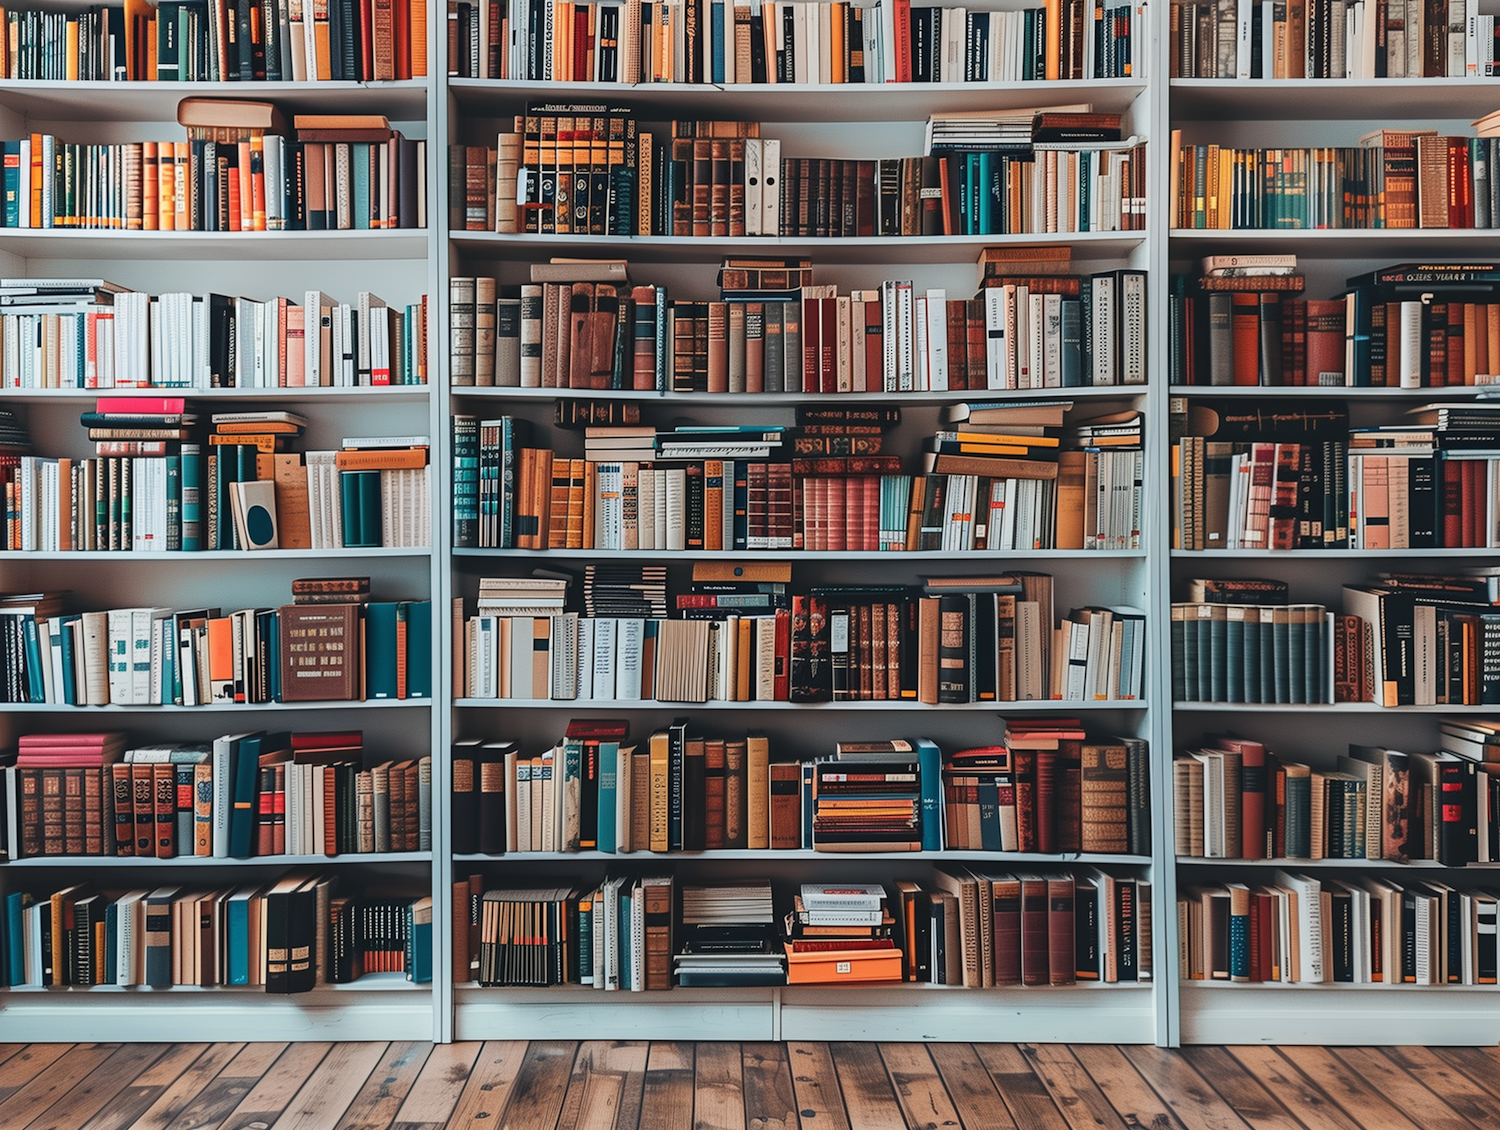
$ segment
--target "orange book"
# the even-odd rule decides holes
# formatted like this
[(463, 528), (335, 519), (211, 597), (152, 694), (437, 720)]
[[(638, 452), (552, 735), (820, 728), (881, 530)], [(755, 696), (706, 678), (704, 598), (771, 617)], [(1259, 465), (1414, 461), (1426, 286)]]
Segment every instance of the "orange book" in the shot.
[(174, 159), (172, 188), (175, 230), (192, 230), (190, 180), (192, 173), (191, 142), (186, 141), (173, 143)]
[(327, 855), (337, 855), (337, 793), (335, 768), (331, 766), (322, 766), (323, 783), (324, 835), (323, 853)]
[(78, 54), (79, 48), (78, 23), (75, 19), (67, 21), (66, 30), (66, 45), (65, 78), (69, 81), (75, 81), (79, 78), (78, 69)]
[(156, 763), (151, 765), (152, 775), (152, 792), (154, 799), (154, 855), (158, 858), (170, 858), (176, 855), (176, 827), (177, 793), (175, 777), (175, 766), (169, 763)]
[(228, 198), (227, 213), (228, 231), (238, 231), (242, 230), (240, 219), (241, 203), (241, 189), (238, 171), (234, 164), (230, 163), (224, 168), (224, 175), (227, 181), (227, 194)]
[(272, 854), (280, 855), (285, 853), (286, 785), (286, 764), (277, 764), (274, 768), (274, 786), (272, 810)]
[(895, 947), (880, 949), (833, 949), (799, 953), (793, 952), (793, 944), (786, 943), (788, 984), (829, 984), (880, 981), (901, 981), (903, 976), (902, 951)]
[(33, 228), (46, 226), (42, 211), (43, 161), (44, 156), (42, 134), (33, 132), (30, 143), (30, 211)]
[(238, 226), (236, 230), (247, 231), (254, 230), (253, 207), (254, 192), (253, 185), (253, 167), (251, 142), (247, 140), (237, 143), (237, 179), (239, 192)]
[(252, 229), (258, 231), (266, 231), (266, 197), (264, 175), (264, 145), (262, 137), (257, 136), (248, 141), (249, 151), (248, 157), (250, 174), (251, 196), (251, 215)]
[(159, 189), (158, 172), (158, 142), (142, 142), (141, 193), (142, 230), (158, 230)]
[(367, 450), (342, 450), (335, 453), (335, 464), (341, 470), (411, 469), (425, 467), (428, 462), (428, 449), (419, 447), (408, 448)]
[(408, 626), (407, 620), (408, 608), (407, 603), (403, 602), (397, 605), (396, 638), (396, 675), (397, 699), (403, 699), (407, 697)]
[(208, 619), (206, 624), (209, 662), (210, 701), (216, 703), (234, 701), (234, 662), (232, 620), (226, 616)]
[[(175, 230), (175, 212), (174, 198), (176, 159), (175, 144), (168, 142), (162, 142), (157, 144), (157, 178), (155, 184), (157, 195), (157, 212), (158, 230), (168, 231)], [(147, 182), (145, 188), (149, 193), (152, 182)]]

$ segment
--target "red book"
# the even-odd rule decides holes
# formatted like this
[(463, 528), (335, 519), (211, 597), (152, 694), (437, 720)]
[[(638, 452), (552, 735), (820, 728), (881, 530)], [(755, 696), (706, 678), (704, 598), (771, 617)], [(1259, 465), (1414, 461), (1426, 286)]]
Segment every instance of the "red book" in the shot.
[(155, 763), (147, 766), (151, 773), (154, 802), (154, 828), (155, 846), (153, 854), (158, 858), (170, 858), (176, 855), (176, 829), (177, 795), (175, 775), (175, 766), (169, 763)]
[(1002, 877), (993, 881), (991, 892), (991, 909), (993, 929), (994, 981), (996, 985), (1018, 984), (1022, 982), (1021, 945), (1021, 881), (1014, 877)]
[(1053, 985), (1074, 984), (1076, 979), (1075, 932), (1075, 880), (1070, 876), (1058, 878), (1049, 878), (1046, 882), (1049, 983)]
[(1344, 382), (1345, 356), (1345, 303), (1341, 300), (1310, 300), (1305, 303), (1306, 317), (1306, 355), (1305, 384), (1313, 386), (1342, 386)]
[(1241, 802), (1240, 806), (1242, 837), (1240, 857), (1246, 859), (1267, 859), (1266, 834), (1266, 753), (1263, 743), (1250, 740), (1231, 738), (1218, 738), (1218, 748), (1238, 753), (1241, 759)]
[(1233, 292), (1230, 296), (1232, 304), (1231, 322), (1233, 383), (1237, 386), (1257, 386), (1259, 382), (1260, 366), (1259, 361), (1259, 294), (1255, 292)]
[(1438, 464), (1442, 469), (1441, 521), (1441, 546), (1448, 548), (1463, 547), (1462, 495), (1463, 462), (1454, 460), (1443, 460)]
[(267, 856), (273, 854), (273, 831), (275, 780), (275, 767), (267, 765), (259, 768), (255, 824), (256, 839), (254, 850), (255, 856)]
[(272, 854), (285, 854), (286, 794), (285, 765), (276, 765), (274, 769), (274, 779), (272, 841)]
[(1270, 510), (1269, 548), (1288, 550), (1296, 548), (1299, 523), (1299, 506), (1301, 445), (1281, 443), (1276, 445), (1276, 458)]
[(838, 369), (838, 319), (836, 298), (824, 298), (819, 300), (819, 317), (820, 321), (818, 367), (820, 392), (833, 393), (838, 391), (839, 374)]
[(33, 749), (92, 749), (99, 750), (113, 742), (123, 742), (124, 734), (120, 732), (91, 733), (26, 734), (19, 738), (18, 749), (22, 752)]
[(964, 391), (968, 389), (968, 329), (966, 321), (967, 304), (964, 300), (951, 299), (945, 303), (947, 343), (948, 389), (954, 391)]
[(295, 752), (307, 750), (360, 749), (362, 745), (362, 731), (335, 732), (293, 733), (290, 737), (290, 748)]
[(790, 612), (786, 609), (778, 609), (775, 615), (775, 659), (773, 696), (776, 701), (788, 701), (790, 665), (789, 661), (790, 639)]
[[(966, 382), (964, 386), (969, 392), (988, 389), (987, 342), (984, 305), (983, 299), (971, 299), (964, 302), (966, 335)], [(950, 363), (950, 387), (952, 384), (952, 369)]]
[(911, 11), (910, 0), (894, 0), (895, 73), (894, 82), (911, 82), (913, 72), (911, 42)]
[(186, 399), (179, 397), (135, 397), (115, 396), (97, 398), (95, 412), (100, 413), (156, 414), (182, 414), (186, 409)]
[(1056, 809), (1059, 767), (1059, 750), (1037, 750), (1035, 756), (1036, 773), (1035, 777), (1034, 812), (1036, 841), (1035, 850), (1044, 854), (1052, 854), (1058, 852)]

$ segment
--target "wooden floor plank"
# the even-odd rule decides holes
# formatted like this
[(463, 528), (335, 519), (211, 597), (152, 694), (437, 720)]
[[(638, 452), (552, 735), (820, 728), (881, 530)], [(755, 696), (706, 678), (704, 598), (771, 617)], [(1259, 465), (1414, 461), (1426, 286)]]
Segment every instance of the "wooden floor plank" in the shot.
[(1336, 1063), (1340, 1063), (1378, 1095), (1401, 1111), (1406, 1112), (1426, 1130), (1474, 1130), (1471, 1121), (1454, 1111), (1440, 1096), (1435, 1094), (1378, 1050), (1369, 1048), (1333, 1048), (1327, 1050)]
[[(692, 1092), (695, 1051), (692, 1042), (651, 1042), (638, 1122), (639, 1130), (690, 1130), (693, 1118), (693, 1096)], [(636, 1130), (628, 1124), (621, 1122), (622, 1130)]]
[(694, 1073), (694, 1130), (742, 1130), (746, 1127), (745, 1072), (741, 1048), (738, 1043), (718, 1042), (699, 1042), (695, 1050)]
[(1123, 1048), (1124, 1054), (1182, 1122), (1193, 1130), (1246, 1130), (1246, 1123), (1178, 1051), (1146, 1046)]
[(906, 1121), (913, 1130), (936, 1130), (940, 1127), (958, 1125), (958, 1114), (925, 1044), (904, 1042), (882, 1042), (878, 1047)]
[(617, 1060), (622, 1064), (620, 1105), (616, 1118), (616, 1126), (621, 1130), (634, 1130), (641, 1125), (640, 1121), (650, 1046), (649, 1042), (628, 1044), (632, 1050), (628, 1059), (622, 1055)]
[(621, 1125), (620, 1114), (627, 1090), (634, 1092), (639, 1090), (632, 1081), (627, 1088), (627, 1080), (641, 1077), (645, 1069), (649, 1045), (646, 1041), (585, 1041), (580, 1046), (574, 1059), (568, 1088), (557, 1123), (557, 1130), (612, 1130)]
[(1433, 1047), (1433, 1052), (1497, 1098), (1500, 1098), (1500, 1074), (1495, 1063), (1485, 1050), (1467, 1047)]
[[(217, 1130), (228, 1116), (255, 1087), (289, 1045), (280, 1043), (248, 1043), (243, 1045), (217, 1075), (201, 1090), (192, 1096), (165, 1124), (165, 1130)], [(150, 1130), (158, 1130), (154, 1124)]]
[(434, 1046), (427, 1056), (393, 1122), (391, 1127), (442, 1127), (448, 1121), (465, 1087), (481, 1047), (477, 1041)]
[(876, 1046), (870, 1043), (839, 1043), (828, 1044), (836, 1070), (850, 1125), (858, 1130), (873, 1128), (877, 1130), (906, 1130), (907, 1124), (888, 1072)]
[(763, 1042), (742, 1044), (745, 1122), (749, 1130), (796, 1130), (799, 1122), (785, 1044)]
[(1036, 1075), (1027, 1059), (1014, 1045), (994, 1044), (975, 1044), (976, 1053), (993, 1080), (999, 1093), (1012, 1114), (1017, 1125), (1028, 1130), (1067, 1130), (1069, 1124), (1060, 1112), (1049, 1091)]
[(405, 1041), (388, 1044), (380, 1061), (365, 1080), (337, 1124), (337, 1130), (386, 1130), (410, 1091), (433, 1046), (426, 1042)]
[(298, 1091), (276, 1123), (278, 1130), (334, 1130), (369, 1077), (379, 1064), (389, 1045), (380, 1042), (359, 1043), (344, 1042), (335, 1045)]
[(269, 1126), (275, 1123), (332, 1048), (331, 1044), (323, 1042), (289, 1044), (220, 1125), (223, 1130), (261, 1130), (257, 1123)]
[(527, 1041), (486, 1041), (481, 1045), (472, 1071), (449, 1122), (450, 1130), (482, 1127), (486, 1130), (493, 1130), (500, 1125), (528, 1048)]
[[(241, 1050), (242, 1044), (226, 1043), (202, 1045), (183, 1045), (198, 1048), (200, 1053), (172, 1079), (163, 1081), (143, 1108), (129, 1111), (128, 1117), (121, 1121), (113, 1121), (113, 1111), (103, 1111), (81, 1130), (111, 1130), (116, 1126), (129, 1130), (163, 1130), (189, 1102), (205, 1088)], [(165, 1056), (140, 1078), (155, 1077), (172, 1061), (173, 1056)]]
[(1097, 1127), (1101, 1130), (1126, 1130), (1125, 1123), (1067, 1045), (1055, 1044), (1038, 1045), (1022, 1045), (1022, 1053), (1032, 1065), (1034, 1071), (1051, 1093), (1058, 1107), (1074, 1130)]
[[(68, 1130), (118, 1130), (129, 1126), (154, 1105), (163, 1092), (183, 1078), (188, 1072), (215, 1045), (198, 1043), (165, 1045), (166, 1050), (134, 1077), (130, 1079), (86, 1122), (73, 1121)], [(197, 1083), (193, 1093), (210, 1077), (200, 1074), (193, 1075), (190, 1081)], [(226, 1063), (234, 1051), (227, 1051), (218, 1064)], [(239, 1045), (228, 1045), (236, 1051)]]
[(565, 1094), (572, 1065), (578, 1046), (574, 1041), (532, 1041), (528, 1046), (510, 1092), (509, 1101), (500, 1130), (554, 1130)]
[(159, 1043), (143, 1043), (122, 1045), (84, 1078), (75, 1082), (61, 1099), (48, 1107), (43, 1114), (28, 1123), (7, 1121), (3, 1124), (18, 1130), (24, 1125), (30, 1130), (74, 1130), (92, 1118), (121, 1093), (140, 1074), (149, 1068), (169, 1050), (170, 1045)]
[(31, 1045), (23, 1043), (0, 1043), (0, 1064), (15, 1055), (20, 1053)]
[(0, 1125), (12, 1130), (18, 1130), (38, 1118), (120, 1048), (119, 1044), (79, 1044), (72, 1047), (0, 1102)]
[(556, 1125), (558, 1130), (576, 1130), (597, 1125), (600, 1130), (613, 1130), (618, 1117), (619, 1104), (623, 1091), (623, 1078), (637, 1062), (644, 1067), (648, 1044), (643, 1042), (585, 1041), (579, 1045), (573, 1061), (568, 1084)]
[(1014, 1130), (1015, 1123), (992, 1079), (970, 1044), (962, 1043), (934, 1043), (928, 1047), (928, 1051), (942, 1078), (962, 1125), (969, 1130)]
[(836, 1068), (827, 1043), (817, 1042), (790, 1042), (787, 1048), (795, 1101), (804, 1130), (850, 1130), (850, 1121), (845, 1109)]
[(1117, 1047), (1110, 1045), (1084, 1045), (1071, 1046), (1074, 1056), (1128, 1127), (1147, 1127), (1151, 1130), (1186, 1130), (1179, 1118), (1173, 1114), (1155, 1091)]
[(1267, 1090), (1309, 1130), (1357, 1130), (1356, 1124), (1309, 1079), (1281, 1055), (1277, 1048), (1263, 1045), (1230, 1046), (1226, 1051), (1254, 1077), (1260, 1080)]
[[(1181, 1055), (1238, 1115), (1255, 1130), (1305, 1130), (1302, 1123), (1296, 1118), (1249, 1072), (1224, 1049), (1217, 1046), (1194, 1046), (1181, 1049)], [(1157, 1088), (1164, 1100), (1169, 1100), (1169, 1095)]]
[(74, 1045), (63, 1043), (27, 1044), (24, 1049), (9, 1057), (0, 1066), (0, 1103), (6, 1100), (17, 1090), (31, 1081), (72, 1049)]
[[(1418, 1125), (1388, 1100), (1374, 1083), (1358, 1077), (1329, 1049), (1318, 1047), (1286, 1047), (1280, 1053), (1307, 1076), (1359, 1125), (1379, 1127), (1383, 1130), (1419, 1130)], [(1454, 1126), (1444, 1126), (1439, 1122), (1434, 1122), (1444, 1130), (1455, 1130)], [(1422, 1111), (1424, 1127), (1428, 1112)]]
[(1428, 1089), (1443, 1099), (1450, 1108), (1477, 1126), (1487, 1126), (1496, 1118), (1495, 1096), (1429, 1049), (1420, 1047), (1399, 1047), (1382, 1049), (1384, 1055), (1423, 1084)]

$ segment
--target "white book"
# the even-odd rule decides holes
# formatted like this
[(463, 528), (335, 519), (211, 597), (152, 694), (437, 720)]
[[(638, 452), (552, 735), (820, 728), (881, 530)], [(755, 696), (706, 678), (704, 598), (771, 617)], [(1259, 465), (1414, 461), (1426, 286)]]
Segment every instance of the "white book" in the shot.
[(1252, 5), (1255, 0), (1238, 0), (1236, 8), (1236, 72), (1234, 77), (1240, 80), (1248, 80), (1251, 76), (1252, 38)]
[(928, 342), (930, 327), (928, 314), (929, 300), (925, 295), (914, 298), (913, 337), (913, 383), (911, 387), (915, 391), (930, 391), (930, 355)]
[(762, 139), (761, 148), (761, 235), (778, 236), (781, 232), (780, 184), (781, 178), (781, 144), (779, 139)]
[(928, 367), (926, 387), (932, 391), (947, 391), (949, 387), (949, 360), (947, 346), (947, 327), (948, 301), (944, 289), (928, 289), (926, 296), (927, 328), (927, 349)]
[(620, 618), (616, 621), (615, 670), (615, 699), (623, 701), (640, 701), (643, 691), (642, 679), (646, 622), (638, 618)]
[(601, 701), (611, 701), (617, 697), (616, 684), (617, 658), (617, 620), (611, 617), (592, 618), (594, 640), (592, 685), (594, 699)]
[(762, 193), (762, 141), (757, 138), (745, 139), (745, 218), (747, 235), (762, 235), (763, 202)]
[(149, 892), (143, 889), (127, 891), (116, 902), (117, 920), (116, 959), (111, 978), (113, 984), (120, 986), (138, 984), (144, 978), (137, 975), (138, 968), (143, 972), (144, 954), (141, 950), (144, 901)]
[(533, 617), (512, 617), (510, 621), (510, 656), (511, 686), (509, 698), (514, 699), (546, 698), (545, 692), (538, 696), (533, 669), (534, 643)]
[(577, 700), (589, 701), (594, 699), (594, 667), (595, 661), (594, 648), (597, 620), (591, 617), (582, 617), (577, 619), (577, 649), (575, 675), (576, 695)]

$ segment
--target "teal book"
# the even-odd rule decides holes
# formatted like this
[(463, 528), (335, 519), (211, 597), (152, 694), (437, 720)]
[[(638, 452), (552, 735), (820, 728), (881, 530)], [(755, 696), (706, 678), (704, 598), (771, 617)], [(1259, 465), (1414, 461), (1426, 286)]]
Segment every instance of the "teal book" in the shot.
[(366, 143), (350, 143), (350, 159), (352, 184), (351, 211), (352, 228), (359, 230), (370, 229), (371, 195), (370, 170), (370, 144)]
[(358, 501), (361, 532), (365, 545), (377, 547), (383, 545), (382, 532), (382, 510), (381, 473), (376, 470), (358, 472)]
[(432, 902), (430, 898), (421, 898), (405, 907), (406, 925), (405, 964), (407, 980), (417, 983), (429, 983), (432, 979)]
[(631, 916), (633, 899), (628, 888), (621, 886), (619, 896), (618, 926), (619, 987), (621, 991), (631, 991), (632, 987), (631, 937)]
[(54, 640), (54, 646), (60, 646), (62, 659), (63, 691), (63, 702), (67, 705), (78, 705), (79, 701), (75, 675), (78, 668), (77, 657), (75, 653), (75, 634), (73, 624), (81, 625), (81, 616), (75, 614), (59, 618), (60, 636)]
[(229, 827), (229, 856), (233, 858), (250, 858), (253, 854), (259, 762), (260, 752), (282, 748), (271, 736), (262, 731), (245, 735), (234, 748), (231, 763), (232, 794)]
[(250, 939), (249, 922), (249, 907), (251, 898), (257, 893), (257, 888), (251, 887), (236, 891), (225, 904), (224, 947), (226, 963), (227, 983), (231, 985), (247, 985), (249, 980)]
[(201, 446), (195, 443), (183, 443), (180, 448), (181, 516), (181, 549), (185, 552), (196, 552), (203, 549), (203, 517), (202, 510), (203, 464)]
[(619, 745), (618, 741), (601, 741), (599, 747), (599, 782), (597, 850), (613, 854), (616, 850), (617, 834), (616, 816), (618, 777)]
[(28, 682), (28, 701), (34, 704), (45, 702), (45, 685), (41, 669), (39, 631), (35, 616), (29, 615), (23, 618), (22, 627), (24, 643), (25, 664)]
[(3, 226), (7, 228), (19, 227), (21, 198), (20, 141), (6, 141), (0, 148), (0, 154), (3, 154), (3, 181), (4, 203)]
[(394, 602), (370, 602), (366, 607), (365, 657), (366, 695), (367, 699), (394, 699), (398, 697), (398, 604)]
[(433, 691), (432, 633), (432, 603), (428, 601), (413, 601), (406, 604), (407, 675), (406, 684), (406, 697), (410, 699), (431, 699)]
[(942, 759), (941, 750), (935, 742), (925, 738), (917, 738), (916, 743), (919, 770), (921, 841), (923, 851), (941, 851), (944, 846), (943, 825), (943, 791), (941, 777)]

